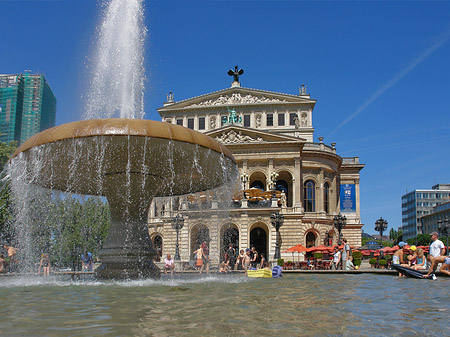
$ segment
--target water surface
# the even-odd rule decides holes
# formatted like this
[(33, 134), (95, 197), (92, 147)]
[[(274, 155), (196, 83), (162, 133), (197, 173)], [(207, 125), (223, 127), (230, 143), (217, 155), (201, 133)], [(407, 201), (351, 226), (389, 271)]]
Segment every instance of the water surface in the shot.
[(221, 276), (172, 278), (156, 281), (102, 282), (93, 280), (75, 282), (65, 281), (55, 278), (20, 279), (7, 277), (0, 278), (0, 335), (5, 336), (237, 336), (325, 336), (345, 335), (374, 336), (450, 335), (449, 279), (442, 277), (435, 281), (419, 280), (386, 275), (304, 275), (286, 275), (281, 279), (248, 279), (242, 276)]

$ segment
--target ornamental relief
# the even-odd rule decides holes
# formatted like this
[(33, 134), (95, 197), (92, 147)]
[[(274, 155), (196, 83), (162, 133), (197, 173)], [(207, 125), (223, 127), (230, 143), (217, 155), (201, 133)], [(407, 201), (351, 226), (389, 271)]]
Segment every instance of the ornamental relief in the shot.
[(325, 178), (331, 181), (333, 180), (334, 176), (333, 174), (327, 171), (324, 171), (324, 178)]
[(247, 135), (243, 135), (241, 131), (237, 132), (233, 130), (231, 130), (227, 132), (223, 132), (219, 137), (218, 135), (215, 139), (220, 142), (224, 144), (231, 143), (242, 143), (263, 142), (263, 140), (261, 137), (253, 138)]
[(318, 171), (313, 169), (302, 169), (301, 171), (304, 176), (309, 175), (316, 176), (318, 173)]
[(256, 96), (249, 94), (244, 96), (239, 93), (234, 93), (230, 95), (223, 95), (215, 99), (207, 100), (188, 106), (189, 107), (214, 106), (222, 105), (245, 104), (270, 103), (278, 103), (287, 102), (287, 100), (283, 100), (272, 98), (265, 97), (264, 95), (260, 96)]

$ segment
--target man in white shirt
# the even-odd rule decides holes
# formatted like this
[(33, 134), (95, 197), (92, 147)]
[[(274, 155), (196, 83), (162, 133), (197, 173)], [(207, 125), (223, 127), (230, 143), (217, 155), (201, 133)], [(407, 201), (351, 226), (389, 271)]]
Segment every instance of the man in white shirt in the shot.
[(431, 235), (432, 242), (430, 245), (429, 250), (429, 254), (427, 258), (428, 260), (428, 265), (430, 266), (432, 261), (431, 258), (432, 257), (434, 258), (445, 255), (445, 246), (442, 241), (438, 239), (438, 234), (437, 232), (433, 232), (429, 235)]
[(433, 232), (430, 234), (433, 242), (431, 243), (429, 251), (430, 255), (434, 256), (432, 257), (437, 257), (443, 255), (445, 255), (445, 246), (442, 241), (438, 239), (438, 234), (437, 232)]

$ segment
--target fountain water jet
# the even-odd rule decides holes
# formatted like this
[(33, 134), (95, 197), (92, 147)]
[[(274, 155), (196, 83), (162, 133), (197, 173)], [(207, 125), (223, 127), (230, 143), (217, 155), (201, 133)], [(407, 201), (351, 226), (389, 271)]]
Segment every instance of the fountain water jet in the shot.
[(148, 208), (153, 197), (186, 194), (213, 188), (235, 180), (237, 176), (236, 164), (230, 152), (222, 145), (211, 138), (198, 132), (179, 126), (155, 121), (132, 119), (94, 119), (70, 123), (46, 130), (30, 138), (14, 153), (12, 161), (19, 161), (24, 172), (21, 177), (34, 184), (47, 188), (82, 194), (103, 195), (108, 199), (111, 213), (111, 227), (100, 254), (102, 265), (97, 272), (98, 277), (108, 279), (124, 279), (159, 276), (159, 270), (153, 263), (154, 250), (148, 234), (147, 221)]

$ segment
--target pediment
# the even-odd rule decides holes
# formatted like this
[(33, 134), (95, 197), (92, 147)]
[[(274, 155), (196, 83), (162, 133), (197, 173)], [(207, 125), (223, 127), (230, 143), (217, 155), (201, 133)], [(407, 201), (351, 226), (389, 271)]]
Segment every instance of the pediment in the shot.
[(302, 144), (306, 142), (305, 139), (284, 135), (261, 131), (236, 125), (227, 125), (227, 126), (204, 133), (225, 145), (254, 144), (282, 143), (284, 144), (289, 143)]
[(217, 107), (250, 105), (273, 104), (309, 103), (315, 104), (316, 100), (296, 95), (292, 95), (267, 91), (240, 87), (233, 87), (181, 101), (170, 104), (158, 109), (159, 112), (182, 109), (193, 109)]

